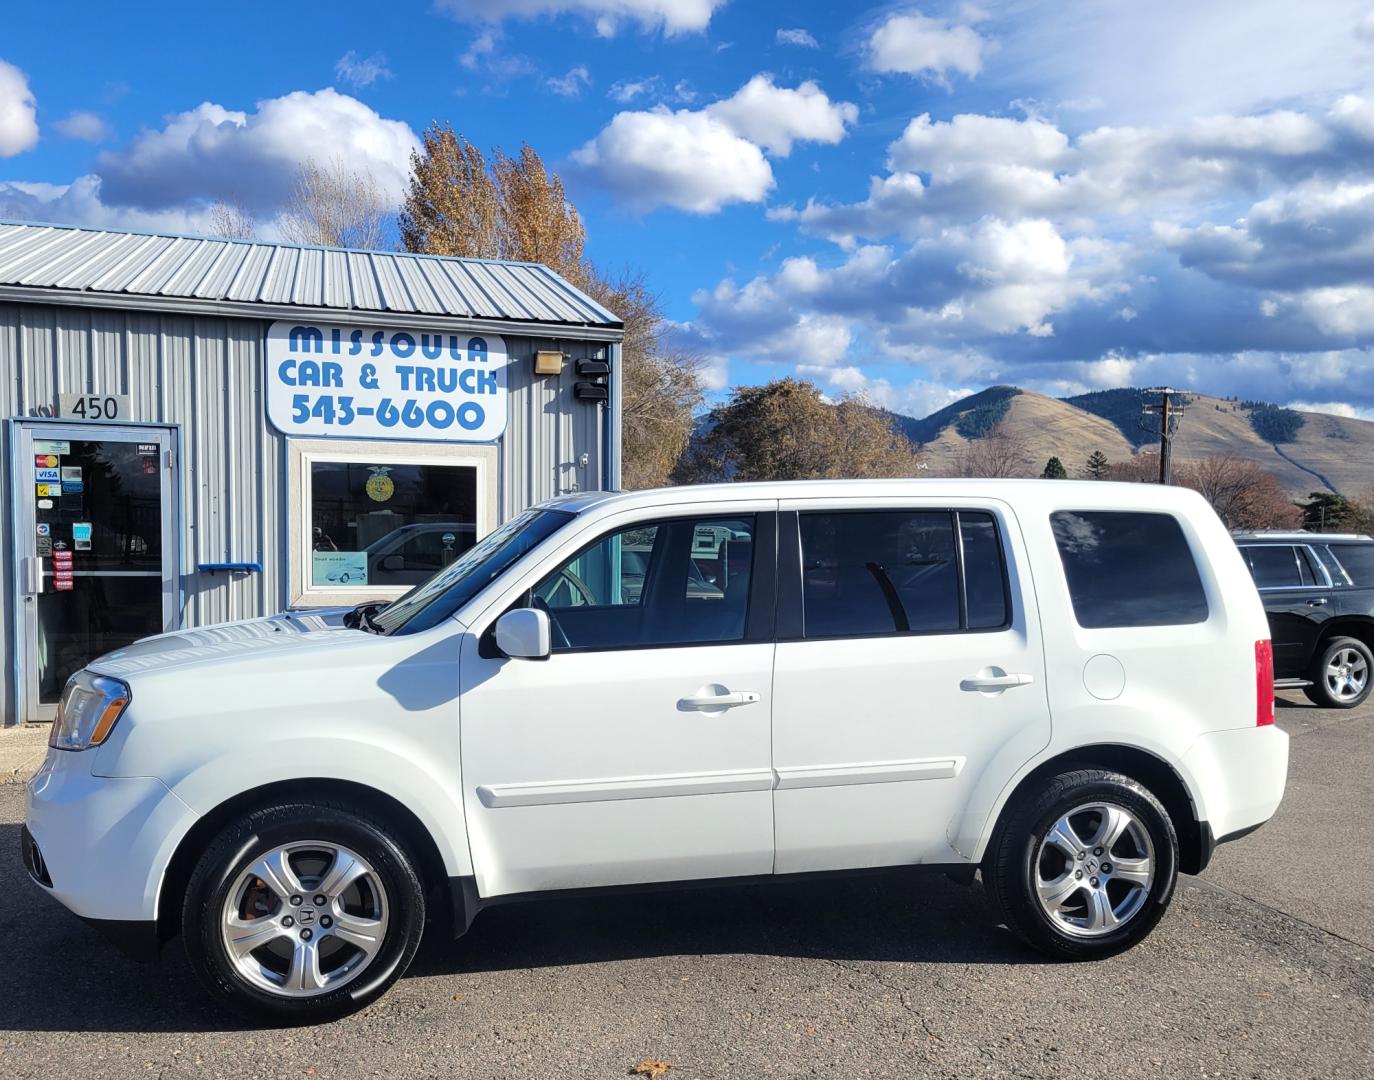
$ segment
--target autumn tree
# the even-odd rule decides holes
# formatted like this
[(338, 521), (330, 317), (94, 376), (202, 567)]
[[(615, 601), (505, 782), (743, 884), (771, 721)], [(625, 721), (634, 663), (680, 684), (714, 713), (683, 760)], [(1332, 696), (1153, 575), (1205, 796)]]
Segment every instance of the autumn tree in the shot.
[(256, 234), (256, 220), (254, 215), (235, 198), (216, 200), (210, 207), (210, 219), (207, 235), (226, 239), (243, 240), (253, 240)]
[(1025, 440), (1009, 433), (1005, 425), (1001, 424), (986, 434), (969, 441), (958, 456), (957, 467), (959, 476), (978, 478), (1000, 478), (1033, 476), (1032, 451)]
[(325, 163), (310, 158), (299, 167), (283, 214), (277, 221), (283, 239), (290, 243), (375, 250), (382, 244), (389, 207), (373, 176), (369, 172), (352, 169), (340, 156)]
[(1111, 466), (1107, 457), (1101, 450), (1095, 450), (1088, 456), (1084, 470), (1084, 477), (1095, 480), (1103, 480), (1108, 478)]
[(1058, 456), (1052, 456), (1048, 460), (1041, 475), (1042, 479), (1067, 479), (1068, 475), (1066, 470), (1061, 460)]
[(1159, 479), (1159, 461), (1157, 456), (1150, 454), (1138, 454), (1122, 461), (1111, 463), (1104, 478), (1120, 482), (1157, 483)]
[(894, 477), (913, 476), (918, 465), (915, 446), (892, 426), (891, 419), (858, 396), (848, 396), (835, 403), (827, 402), (814, 384), (795, 378), (783, 378), (765, 385), (734, 388), (728, 402), (710, 411), (676, 473), (676, 480), (688, 482)]
[(1176, 482), (1201, 493), (1229, 529), (1292, 529), (1302, 526), (1303, 512), (1286, 495), (1277, 477), (1258, 463), (1235, 455), (1222, 454), (1182, 464), (1175, 471)]
[(400, 219), (401, 240), (405, 249), (428, 254), (506, 259), (546, 264), (624, 321), (624, 338), (621, 353), (623, 441), (622, 483), (630, 489), (665, 484), (692, 433), (694, 413), (703, 400), (697, 358), (671, 347), (661, 303), (640, 275), (630, 272), (612, 276), (596, 268), (585, 258), (585, 228), (559, 177), (547, 169), (538, 153), (526, 144), (514, 158), (495, 148), (489, 157), (446, 124), (435, 123), (423, 134), (421, 150), (412, 156), (410, 185)]
[(622, 485), (629, 490), (668, 484), (674, 467), (685, 452), (694, 429), (694, 417), (703, 400), (698, 363), (693, 356), (671, 347), (664, 337), (667, 328), (658, 297), (650, 291), (641, 275), (626, 274), (618, 278), (593, 277), (588, 283), (588, 292), (603, 306), (620, 316), (625, 326), (621, 354), (622, 378)]

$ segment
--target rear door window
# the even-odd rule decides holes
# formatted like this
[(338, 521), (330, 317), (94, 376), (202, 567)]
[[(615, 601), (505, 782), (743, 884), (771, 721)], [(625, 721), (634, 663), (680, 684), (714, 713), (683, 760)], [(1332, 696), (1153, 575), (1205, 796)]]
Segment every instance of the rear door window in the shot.
[(1258, 588), (1263, 589), (1311, 587), (1317, 583), (1317, 577), (1305, 549), (1292, 545), (1253, 545), (1243, 549), (1253, 577)]
[(1208, 604), (1196, 563), (1178, 521), (1168, 513), (1116, 511), (1073, 511), (1051, 513), (1051, 524), (1069, 588), (1076, 619), (1085, 628), (1139, 627), (1196, 624), (1208, 619)]
[(981, 512), (922, 511), (897, 510), (801, 513), (799, 520), (801, 538), (803, 633), (807, 639), (895, 634), (925, 634), (1001, 628), (1009, 622), (1006, 572), (996, 524), (992, 516)]

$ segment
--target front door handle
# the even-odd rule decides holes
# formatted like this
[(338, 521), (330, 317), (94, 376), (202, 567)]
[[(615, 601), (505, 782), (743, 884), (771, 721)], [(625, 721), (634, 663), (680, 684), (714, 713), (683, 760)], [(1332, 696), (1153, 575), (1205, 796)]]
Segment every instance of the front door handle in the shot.
[(1328, 601), (1326, 598), (1311, 598), (1306, 601), (1308, 606), (1317, 607), (1326, 605)]
[(756, 691), (740, 691), (684, 697), (678, 701), (678, 708), (684, 710), (709, 710), (724, 709), (758, 702), (762, 696)]
[(1001, 691), (1010, 688), (1027, 685), (1034, 683), (1034, 678), (1031, 674), (1021, 673), (981, 676), (963, 679), (959, 687), (964, 691), (985, 692)]

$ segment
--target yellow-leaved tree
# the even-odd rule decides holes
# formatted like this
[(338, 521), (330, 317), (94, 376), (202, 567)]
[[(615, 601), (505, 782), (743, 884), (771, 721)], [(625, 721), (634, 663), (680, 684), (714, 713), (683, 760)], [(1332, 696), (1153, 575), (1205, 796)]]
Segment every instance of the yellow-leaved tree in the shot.
[(623, 484), (630, 489), (666, 484), (691, 437), (694, 411), (703, 400), (696, 358), (669, 346), (661, 302), (638, 273), (607, 274), (592, 265), (585, 256), (585, 228), (562, 183), (533, 148), (525, 144), (514, 158), (495, 148), (489, 157), (446, 123), (435, 122), (423, 133), (421, 150), (413, 155), (411, 180), (399, 224), (404, 248), (419, 253), (538, 262), (551, 268), (624, 321), (625, 333), (622, 350)]

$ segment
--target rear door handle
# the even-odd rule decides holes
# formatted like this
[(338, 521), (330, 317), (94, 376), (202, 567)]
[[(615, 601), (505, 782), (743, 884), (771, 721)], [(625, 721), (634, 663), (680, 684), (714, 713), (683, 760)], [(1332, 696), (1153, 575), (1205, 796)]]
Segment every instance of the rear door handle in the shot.
[(979, 692), (998, 691), (1020, 686), (1028, 685), (1034, 682), (1034, 678), (1031, 674), (1023, 673), (1017, 673), (992, 676), (982, 676), (967, 678), (961, 681), (960, 686), (961, 690)]
[(747, 691), (685, 697), (678, 701), (678, 708), (684, 710), (707, 710), (724, 709), (758, 702), (762, 698), (758, 692)]
[(1328, 601), (1326, 598), (1311, 598), (1306, 601), (1308, 606), (1318, 607), (1326, 605)]

